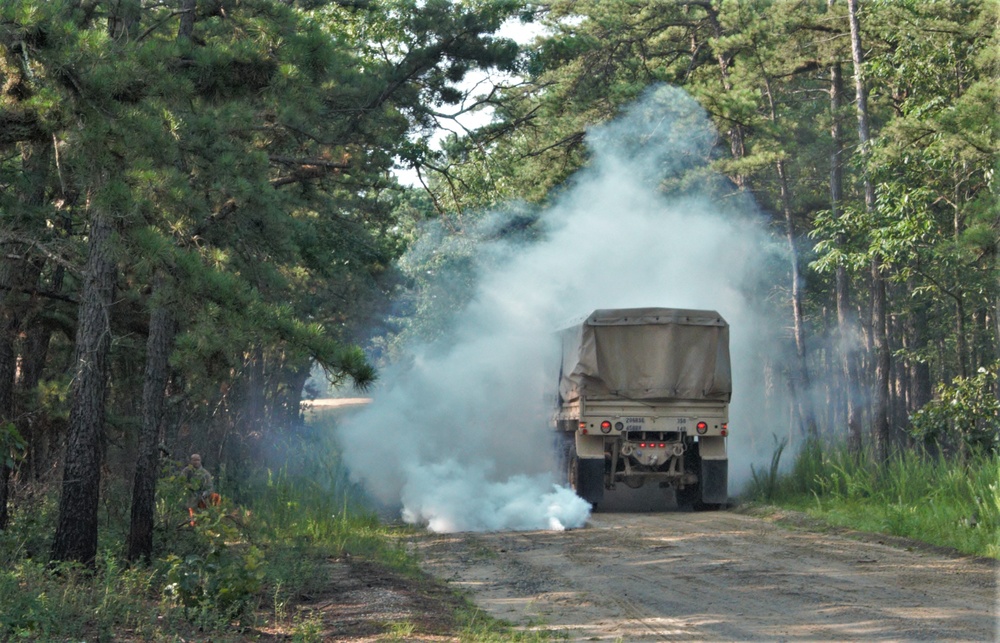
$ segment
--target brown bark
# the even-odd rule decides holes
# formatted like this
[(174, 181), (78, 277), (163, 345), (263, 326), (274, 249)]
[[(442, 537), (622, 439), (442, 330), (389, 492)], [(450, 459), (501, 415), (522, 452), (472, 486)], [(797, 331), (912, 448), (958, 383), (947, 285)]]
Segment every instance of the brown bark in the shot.
[[(25, 262), (21, 259), (7, 259), (0, 268), (0, 295), (5, 295), (0, 302), (0, 426), (15, 423), (14, 386), (17, 357), (15, 347), (15, 338), (20, 327), (23, 314), (22, 295), (20, 291), (20, 284), (23, 278), (23, 267)], [(6, 454), (0, 448), (0, 530), (6, 529), (9, 517), (8, 508), (11, 469), (6, 465)]]
[(908, 381), (909, 387), (907, 395), (907, 410), (909, 414), (916, 412), (932, 399), (932, 389), (929, 365), (923, 360), (917, 358), (911, 353), (924, 350), (927, 345), (928, 330), (927, 307), (926, 303), (917, 303), (911, 307), (911, 314), (907, 317), (906, 333), (911, 354), (908, 361), (909, 375)]
[(52, 550), (52, 559), (63, 561), (77, 561), (93, 567), (97, 551), (98, 518), (101, 466), (101, 444), (104, 432), (105, 410), (110, 342), (110, 312), (116, 283), (116, 267), (112, 252), (112, 214), (96, 208), (91, 214), (88, 256), (78, 317), (69, 427), (57, 524)]
[(247, 356), (244, 378), (241, 386), (242, 400), (241, 411), (244, 434), (260, 434), (265, 418), (265, 407), (267, 378), (266, 373), (266, 359), (262, 346), (256, 344)]
[(178, 41), (190, 39), (193, 34), (196, 16), (197, 0), (180, 0), (180, 11), (181, 11), (177, 37)]
[(874, 343), (875, 373), (875, 383), (873, 417), (873, 443), (876, 457), (879, 462), (886, 462), (889, 456), (890, 440), (889, 413), (890, 400), (889, 387), (891, 361), (888, 341), (887, 318), (887, 301), (886, 282), (881, 273), (877, 259), (872, 259), (872, 334)]
[[(857, 319), (850, 301), (850, 285), (846, 267), (843, 262), (838, 262), (835, 274), (836, 304), (839, 334), (839, 347), (846, 414), (848, 450), (853, 453), (859, 453), (862, 448), (862, 410), (859, 398), (859, 380), (856, 349), (857, 335)], [(831, 67), (830, 97), (832, 118), (831, 133), (832, 143), (830, 180), (831, 212), (834, 217), (838, 217), (843, 193), (843, 172), (842, 168), (843, 138), (840, 125), (839, 113), (843, 102), (843, 78), (840, 63), (834, 63)], [(843, 247), (847, 241), (841, 233), (837, 239), (838, 246)]]
[(282, 369), (282, 382), (279, 390), (275, 395), (274, 408), (272, 412), (273, 420), (280, 428), (293, 427), (301, 423), (302, 419), (301, 403), (303, 390), (311, 372), (311, 361), (306, 359), (292, 363), (289, 359), (284, 362)]
[[(993, 309), (992, 314), (993, 320), (994, 344), (995, 354), (998, 364), (1000, 364), (1000, 295), (998, 295), (993, 302)], [(998, 376), (995, 387), (995, 394), (1000, 398), (1000, 378)]]
[(134, 41), (138, 34), (142, 7), (138, 0), (117, 0), (108, 4), (108, 24), (107, 31), (110, 38), (126, 42)]
[[(894, 360), (891, 364), (890, 427), (891, 431), (890, 439), (895, 448), (906, 444), (906, 429), (908, 425), (907, 404), (906, 396), (909, 388), (908, 378), (910, 373), (904, 360)], [(905, 348), (905, 324), (898, 316), (892, 315), (890, 319), (890, 348), (893, 353)]]
[[(48, 325), (36, 321), (27, 332), (21, 355), (21, 371), (17, 386), (21, 400), (28, 399), (37, 388), (41, 380), (53, 330)], [(49, 434), (50, 428), (37, 422), (37, 414), (26, 408), (18, 417), (19, 422), (18, 427), (28, 444), (26, 459), (22, 466), (31, 478), (37, 480), (51, 467), (50, 450), (51, 437)]]
[[(10, 423), (20, 430), (24, 429), (15, 397), (15, 386), (18, 367), (17, 340), (26, 326), (25, 319), (31, 302), (28, 293), (37, 285), (38, 271), (30, 256), (30, 248), (22, 243), (6, 247), (6, 253), (0, 265), (0, 425)], [(25, 221), (28, 230), (45, 225), (29, 213), (44, 203), (50, 157), (48, 144), (21, 144), (23, 182), (17, 186), (20, 193), (19, 204), (24, 208), (19, 218)], [(0, 452), (0, 529), (5, 529), (9, 520), (10, 480), (12, 471), (4, 462), (5, 454)]]
[(136, 470), (134, 475), (129, 534), (127, 539), (126, 556), (131, 561), (142, 559), (149, 561), (152, 555), (156, 481), (158, 476), (158, 451), (159, 435), (169, 369), (169, 357), (172, 350), (175, 328), (173, 317), (167, 302), (162, 300), (167, 287), (165, 275), (159, 274), (156, 280), (147, 346), (142, 401), (142, 421)]
[[(791, 279), (791, 298), (793, 318), (793, 328), (796, 358), (791, 386), (793, 403), (798, 420), (800, 430), (811, 437), (815, 437), (817, 433), (815, 417), (810, 398), (811, 393), (810, 380), (807, 363), (803, 305), (802, 278), (799, 260), (791, 192), (785, 160), (778, 160), (775, 165), (779, 183), (779, 192), (789, 252)], [(762, 59), (758, 55), (758, 59), (764, 79), (765, 93), (769, 107), (769, 119), (776, 125), (778, 116), (770, 81)]]
[(11, 470), (4, 464), (0, 464), (0, 531), (6, 530), (9, 520), (9, 507), (8, 507), (10, 492), (10, 486)]
[[(738, 123), (734, 123), (728, 132), (730, 141), (731, 152), (734, 159), (742, 159), (745, 155), (745, 148), (743, 126)], [(727, 92), (732, 91), (732, 85), (730, 80), (729, 59), (724, 51), (716, 50), (716, 59), (720, 72), (723, 89)], [(724, 35), (722, 26), (719, 20), (718, 11), (710, 2), (702, 5), (706, 12), (715, 38), (720, 38)], [(742, 189), (747, 187), (747, 177), (739, 173), (733, 179), (737, 186)]]
[[(38, 480), (47, 472), (53, 470), (55, 460), (50, 455), (52, 445), (59, 442), (59, 436), (53, 435), (53, 423), (45, 420), (45, 415), (32, 408), (30, 401), (41, 382), (48, 355), (50, 342), (54, 331), (52, 325), (41, 318), (41, 304), (35, 301), (26, 321), (27, 329), (21, 350), (17, 397), (25, 404), (18, 417), (20, 423), (18, 427), (28, 444), (26, 458), (22, 466), (33, 480)], [(62, 264), (55, 266), (51, 279), (47, 286), (50, 293), (62, 292), (66, 269)], [(35, 263), (35, 270), (41, 276), (44, 265), (40, 259)]]
[(802, 431), (811, 437), (816, 437), (817, 432), (815, 418), (810, 399), (810, 378), (807, 365), (802, 286), (803, 279), (799, 265), (799, 255), (796, 242), (796, 234), (786, 167), (783, 161), (779, 161), (776, 168), (779, 179), (780, 194), (790, 257), (792, 310), (793, 314), (793, 329), (796, 352), (795, 373), (795, 401)]
[[(891, 359), (888, 342), (886, 281), (881, 268), (879, 257), (873, 256), (870, 263), (872, 294), (872, 338), (875, 355), (875, 381), (872, 426), (873, 444), (877, 460), (882, 463), (888, 459), (890, 442), (889, 419), (889, 383)], [(863, 74), (863, 54), (858, 16), (858, 0), (848, 0), (848, 14), (850, 25), (852, 55), (856, 90), (856, 102), (859, 138), (863, 154), (867, 156), (867, 148), (871, 140), (867, 89)], [(866, 168), (864, 179), (865, 205), (869, 212), (875, 212), (874, 187)]]
[(964, 378), (968, 377), (969, 371), (968, 367), (969, 353), (966, 337), (965, 309), (964, 300), (960, 291), (952, 296), (956, 303), (956, 345), (959, 369), (959, 375)]
[[(16, 396), (18, 371), (23, 369), (23, 360), (19, 360), (18, 339), (26, 325), (26, 320), (31, 298), (23, 293), (39, 280), (35, 265), (26, 256), (28, 249), (23, 247), (23, 255), (18, 258), (8, 259), (0, 268), (0, 294), (5, 295), (0, 298), (0, 425), (11, 423), (23, 438), (30, 438), (24, 412)], [(0, 452), (0, 530), (5, 529), (9, 520), (8, 505), (10, 498), (10, 482), (13, 470), (2, 462), (6, 454)]]

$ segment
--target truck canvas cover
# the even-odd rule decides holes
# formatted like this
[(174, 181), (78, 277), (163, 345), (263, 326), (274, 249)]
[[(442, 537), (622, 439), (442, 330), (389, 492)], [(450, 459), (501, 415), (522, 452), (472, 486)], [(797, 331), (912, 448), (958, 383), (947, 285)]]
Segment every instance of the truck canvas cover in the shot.
[(661, 308), (597, 310), (581, 323), (560, 331), (562, 343), (562, 367), (560, 381), (560, 396), (565, 403), (582, 397), (597, 398), (617, 397), (647, 401), (684, 400), (729, 402), (732, 387), (729, 351), (729, 330), (727, 322), (716, 311)]

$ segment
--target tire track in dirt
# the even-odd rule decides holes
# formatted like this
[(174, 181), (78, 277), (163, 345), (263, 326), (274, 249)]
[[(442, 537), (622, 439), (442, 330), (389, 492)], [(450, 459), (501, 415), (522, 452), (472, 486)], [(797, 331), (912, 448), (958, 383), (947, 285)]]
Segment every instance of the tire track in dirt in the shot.
[(949, 555), (832, 535), (779, 527), (768, 521), (732, 512), (690, 513), (673, 511), (662, 513), (595, 513), (586, 528), (567, 532), (540, 532), (426, 535), (414, 540), (426, 571), (465, 591), (484, 611), (523, 627), (562, 630), (572, 641), (771, 640), (997, 640), (997, 562)]

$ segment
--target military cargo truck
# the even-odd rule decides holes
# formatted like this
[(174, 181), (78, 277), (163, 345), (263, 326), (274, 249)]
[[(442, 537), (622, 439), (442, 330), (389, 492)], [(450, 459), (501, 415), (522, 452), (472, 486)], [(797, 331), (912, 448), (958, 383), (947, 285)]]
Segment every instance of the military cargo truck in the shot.
[(600, 506), (606, 490), (613, 490), (620, 484), (634, 489), (650, 483), (675, 490), (678, 504), (701, 508), (716, 508), (727, 501), (728, 469), (726, 442), (728, 431), (728, 408), (732, 391), (728, 323), (715, 311), (664, 308), (596, 310), (582, 322), (561, 330), (562, 360), (559, 386), (559, 406), (555, 416), (556, 442), (566, 479), (575, 491), (594, 506)]

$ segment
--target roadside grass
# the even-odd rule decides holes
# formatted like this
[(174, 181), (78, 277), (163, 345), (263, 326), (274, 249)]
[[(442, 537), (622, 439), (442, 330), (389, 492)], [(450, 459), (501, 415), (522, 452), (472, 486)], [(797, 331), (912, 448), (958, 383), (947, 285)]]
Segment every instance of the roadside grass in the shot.
[(541, 643), (557, 640), (565, 640), (569, 638), (568, 632), (547, 629), (544, 623), (529, 624), (526, 629), (514, 630), (510, 624), (496, 619), (470, 604), (458, 611), (458, 636), (461, 641), (473, 643)]
[[(28, 511), (15, 506), (8, 530), (0, 532), (0, 640), (173, 641), (181, 640), (246, 641), (267, 632), (300, 642), (322, 640), (322, 613), (302, 604), (302, 596), (321, 594), (328, 586), (330, 565), (345, 558), (409, 580), (417, 587), (439, 582), (421, 573), (418, 560), (406, 550), (406, 541), (417, 531), (412, 527), (381, 522), (366, 506), (359, 490), (351, 485), (334, 452), (307, 443), (301, 452), (285, 454), (296, 466), (261, 471), (250, 479), (226, 482), (225, 471), (218, 476), (223, 503), (199, 513), (195, 526), (189, 526), (182, 485), (174, 477), (166, 476), (158, 484), (156, 558), (150, 565), (129, 566), (123, 561), (122, 541), (127, 525), (113, 522), (126, 512), (102, 515), (101, 551), (93, 571), (72, 564), (49, 564), (48, 553), (55, 522), (56, 491), (39, 490)], [(455, 598), (442, 604), (441, 622), (451, 623), (451, 637), (474, 643), (501, 641), (548, 641), (559, 636), (545, 631), (523, 632), (478, 612), (466, 599), (442, 589)], [(420, 635), (419, 625), (404, 618), (381, 624), (383, 640), (409, 640)]]
[(785, 442), (777, 443), (769, 467), (753, 468), (752, 479), (743, 493), (744, 500), (754, 503), (770, 504), (801, 511), (834, 526), (904, 537), (978, 556), (1000, 558), (1000, 458), (985, 451), (952, 459), (912, 450), (896, 452), (882, 467), (877, 464), (871, 453), (851, 454), (844, 445), (828, 445), (814, 440), (801, 447), (787, 473), (780, 473), (780, 460), (785, 450)]

